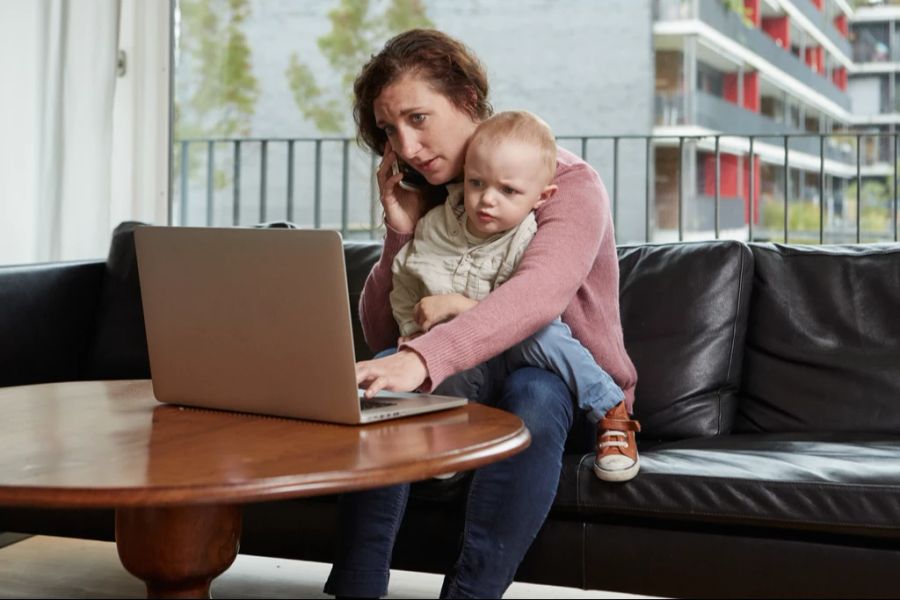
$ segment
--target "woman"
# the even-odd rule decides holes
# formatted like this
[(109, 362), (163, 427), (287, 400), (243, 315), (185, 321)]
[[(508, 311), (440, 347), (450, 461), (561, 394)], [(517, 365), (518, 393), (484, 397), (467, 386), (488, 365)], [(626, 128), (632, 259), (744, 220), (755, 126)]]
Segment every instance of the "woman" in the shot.
[[(557, 195), (536, 213), (538, 230), (514, 275), (474, 308), (415, 339), (401, 344), (397, 353), (357, 364), (357, 381), (370, 390), (431, 391), (449, 377), (476, 366), (535, 333), (560, 315), (625, 393), (626, 400), (601, 422), (601, 436), (617, 435), (627, 442), (604, 443), (604, 452), (617, 455), (633, 450), (635, 422), (628, 420), (637, 374), (624, 348), (618, 305), (618, 267), (608, 197), (596, 171), (572, 154), (560, 148), (556, 178)], [(411, 30), (392, 39), (363, 69), (354, 84), (354, 115), (362, 141), (384, 157), (377, 173), (387, 232), (382, 255), (367, 279), (360, 304), (361, 320), (369, 347), (379, 352), (397, 345), (399, 333), (390, 308), (391, 264), (399, 249), (412, 238), (416, 223), (429, 206), (423, 195), (400, 187), (403, 171), (394, 173), (398, 159), (417, 171), (436, 189), (462, 177), (466, 145), (477, 124), (491, 114), (486, 76), (476, 57), (458, 41), (434, 30)], [(532, 446), (514, 457), (475, 471), (469, 490), (460, 556), (444, 582), (441, 597), (500, 597), (512, 581), (517, 568), (549, 512), (557, 488), (564, 445), (576, 417), (568, 388), (558, 377), (542, 369), (526, 368), (512, 372), (493, 399), (493, 405), (518, 415), (532, 433)], [(338, 555), (324, 591), (340, 596), (373, 597), (386, 595), (392, 549), (410, 491), (408, 484), (342, 496)]]

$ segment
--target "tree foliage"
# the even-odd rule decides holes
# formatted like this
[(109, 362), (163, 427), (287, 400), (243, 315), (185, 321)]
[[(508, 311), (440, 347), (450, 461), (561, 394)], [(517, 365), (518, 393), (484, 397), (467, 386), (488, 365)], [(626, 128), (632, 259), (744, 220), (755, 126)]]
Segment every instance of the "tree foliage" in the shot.
[(250, 14), (248, 0), (179, 0), (181, 30), (188, 33), (178, 39), (184, 57), (192, 66), (192, 71), (200, 76), (192, 80), (193, 88), (186, 96), (186, 107), (177, 106), (176, 134), (178, 138), (194, 136), (228, 136), (249, 134), (251, 121), (259, 94), (258, 82), (252, 71), (251, 51), (241, 27)]
[(349, 115), (353, 81), (362, 66), (385, 40), (396, 34), (415, 27), (434, 27), (428, 18), (421, 0), (387, 0), (375, 3), (381, 10), (374, 9), (370, 0), (338, 0), (337, 6), (327, 14), (332, 26), (330, 32), (317, 40), (319, 50), (330, 66), (341, 78), (341, 90), (325, 90), (320, 87), (312, 70), (294, 51), (290, 58), (290, 62), (285, 74), (296, 105), (306, 119), (311, 120), (322, 133), (338, 133), (342, 131)]

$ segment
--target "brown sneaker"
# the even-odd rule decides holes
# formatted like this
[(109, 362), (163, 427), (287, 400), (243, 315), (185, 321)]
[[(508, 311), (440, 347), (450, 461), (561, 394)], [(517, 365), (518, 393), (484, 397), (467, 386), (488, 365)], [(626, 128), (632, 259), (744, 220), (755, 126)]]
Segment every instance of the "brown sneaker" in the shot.
[(595, 473), (598, 478), (605, 481), (616, 482), (627, 481), (635, 477), (639, 469), (639, 460), (635, 436), (635, 432), (641, 431), (639, 422), (630, 418), (623, 400), (618, 404), (608, 411), (605, 416), (598, 424), (598, 441), (595, 461), (593, 467)]

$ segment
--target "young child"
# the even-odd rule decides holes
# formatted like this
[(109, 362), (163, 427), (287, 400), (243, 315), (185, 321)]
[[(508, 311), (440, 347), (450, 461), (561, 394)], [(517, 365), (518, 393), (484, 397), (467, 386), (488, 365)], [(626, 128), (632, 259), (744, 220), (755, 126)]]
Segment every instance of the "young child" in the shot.
[[(400, 330), (400, 344), (471, 308), (512, 275), (538, 227), (533, 211), (551, 200), (557, 189), (552, 183), (555, 175), (557, 150), (554, 136), (545, 122), (526, 111), (501, 112), (479, 124), (466, 150), (463, 184), (449, 184), (447, 201), (419, 219), (413, 239), (399, 251), (393, 263), (393, 289), (390, 296), (392, 310)], [(511, 371), (526, 366), (544, 368), (557, 374), (566, 384), (592, 422), (602, 427), (604, 419), (627, 418), (623, 391), (596, 362), (588, 350), (573, 337), (568, 326), (558, 318), (537, 333), (484, 364), (449, 378), (434, 391), (481, 401), (489, 397), (492, 388)], [(593, 469), (600, 480), (623, 481), (633, 478), (640, 467), (635, 448), (627, 448), (631, 436), (619, 431), (607, 431), (602, 437)]]

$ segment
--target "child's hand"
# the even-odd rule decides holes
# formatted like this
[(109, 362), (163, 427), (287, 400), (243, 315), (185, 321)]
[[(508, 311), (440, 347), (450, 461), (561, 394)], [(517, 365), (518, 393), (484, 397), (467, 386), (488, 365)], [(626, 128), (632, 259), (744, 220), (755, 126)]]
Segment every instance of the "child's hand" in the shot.
[(474, 307), (479, 303), (460, 294), (442, 294), (422, 298), (416, 305), (413, 312), (414, 319), (425, 332), (429, 331), (433, 326), (450, 319)]
[(423, 332), (416, 332), (406, 336), (400, 336), (398, 339), (398, 346), (402, 344), (410, 341), (415, 339), (423, 334)]

